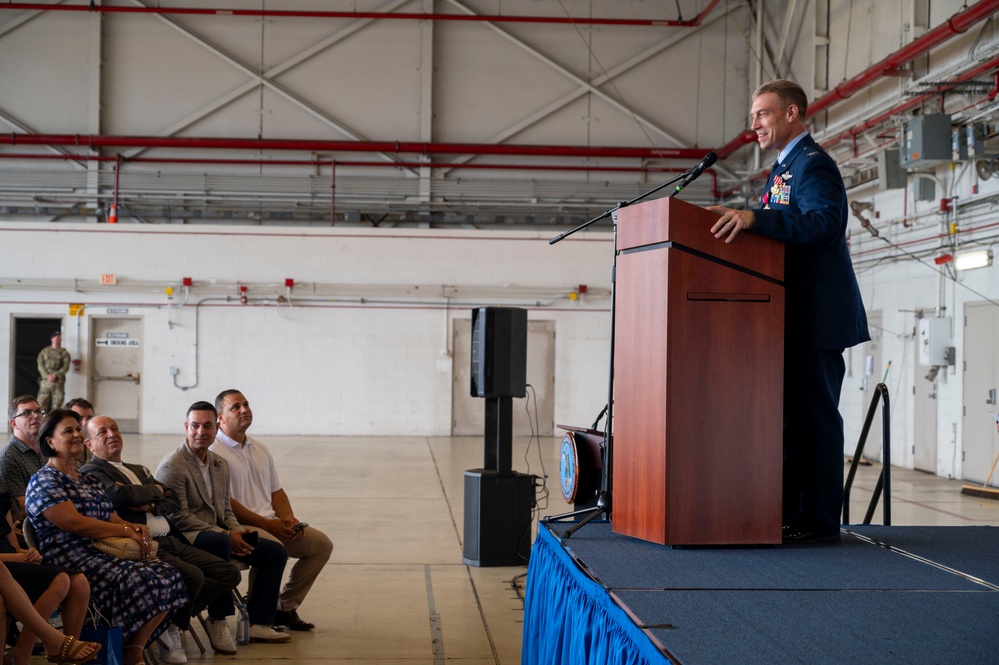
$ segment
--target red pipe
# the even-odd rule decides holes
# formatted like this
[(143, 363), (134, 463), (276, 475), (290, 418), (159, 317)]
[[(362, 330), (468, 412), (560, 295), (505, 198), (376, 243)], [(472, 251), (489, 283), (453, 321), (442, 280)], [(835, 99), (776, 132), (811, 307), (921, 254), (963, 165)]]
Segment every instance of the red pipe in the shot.
[[(946, 84), (941, 84), (940, 88), (932, 92), (917, 96), (874, 117), (842, 133), (823, 142), (823, 147), (828, 148), (844, 140), (855, 142), (857, 136), (862, 132), (868, 130), (898, 114), (918, 106), (952, 88)], [(990, 100), (999, 94), (999, 74), (996, 70), (999, 66), (999, 57), (990, 60), (956, 77), (952, 82), (959, 83), (972, 79), (991, 70), (996, 83), (994, 89), (989, 94)], [(741, 187), (737, 186), (720, 193), (720, 198), (725, 198), (737, 191)], [(727, 144), (726, 147), (734, 145), (744, 136), (751, 135), (754, 140), (756, 135), (752, 132), (743, 132), (740, 137)], [(750, 183), (765, 176), (767, 172), (763, 170), (749, 178)], [(810, 116), (813, 106), (809, 106)], [(723, 153), (719, 152), (720, 158)]]
[[(983, 0), (973, 6), (954, 15), (944, 23), (889, 56), (848, 81), (844, 82), (825, 95), (811, 102), (808, 107), (808, 118), (847, 98), (880, 77), (893, 73), (900, 67), (946, 40), (950, 36), (964, 32), (975, 23), (984, 19), (999, 10), (999, 0)], [(868, 129), (895, 114), (914, 107), (936, 94), (936, 92), (915, 98), (880, 115), (823, 144), (827, 146), (846, 138), (854, 138), (860, 132)], [(718, 151), (719, 157), (724, 159), (741, 146), (755, 141), (755, 135), (750, 139), (746, 136), (752, 132), (745, 132)], [(989, 65), (976, 68), (971, 76), (977, 75), (992, 66), (990, 61)], [(736, 191), (737, 187), (722, 193), (726, 197)]]
[[(136, 157), (122, 160), (129, 163), (200, 164), (266, 166), (338, 166), (417, 168), (423, 167), (458, 170), (465, 169), (492, 170), (524, 170), (557, 171), (669, 173), (684, 173), (685, 169), (662, 166), (623, 166), (491, 163), (470, 163), (458, 164), (446, 162), (402, 161), (363, 161), (307, 159), (261, 159)], [(28, 153), (0, 153), (0, 159), (47, 160), (112, 162), (119, 161), (120, 156), (105, 156), (67, 153), (52, 154)]]
[(876, 79), (893, 73), (906, 64), (954, 35), (962, 33), (975, 24), (999, 10), (999, 0), (983, 0), (967, 9), (955, 14), (945, 22), (851, 79), (841, 84), (827, 94), (811, 103), (808, 107), (806, 116), (810, 117), (839, 101), (847, 98)]
[(725, 159), (738, 149), (745, 145), (757, 142), (757, 136), (755, 132), (751, 130), (745, 130), (734, 139), (717, 149), (716, 153), (719, 159)]
[[(893, 116), (920, 105), (936, 96), (941, 95), (954, 85), (940, 84), (938, 90), (917, 96), (870, 119), (837, 136), (831, 138), (823, 142), (823, 147), (829, 147), (845, 139), (853, 140), (858, 134), (872, 128)], [(990, 70), (995, 70), (999, 65), (999, 57), (996, 57), (956, 77), (951, 83), (958, 83), (970, 80)]]
[(33, 3), (14, 3), (0, 4), (0, 9), (38, 11), (65, 11), (111, 13), (261, 17), (319, 18), (424, 20), (437, 21), (471, 21), (501, 23), (530, 23), (631, 26), (672, 27), (697, 27), (720, 0), (713, 0), (693, 20), (671, 19), (661, 20), (651, 19), (579, 18), (560, 16), (493, 15), (384, 12), (268, 10), (201, 8), (130, 7), (97, 5), (57, 5)]
[(119, 178), (122, 162), (120, 154), (116, 159), (114, 183), (114, 189), (110, 213), (108, 217), (108, 223), (117, 223), (117, 208), (119, 196)]
[[(204, 158), (155, 158), (139, 157), (125, 160), (120, 156), (79, 155), (66, 153), (52, 154), (0, 153), (0, 159), (47, 160), (116, 162), (115, 189), (117, 194), (118, 173), (123, 162), (142, 163), (202, 164), (269, 166), (333, 166), (331, 189), (335, 198), (336, 166), (362, 167), (431, 168), (454, 169), (571, 171), (600, 172), (682, 173), (687, 170), (674, 167), (575, 165), (510, 164), (469, 163), (456, 165), (452, 163), (321, 160), (283, 160)], [(711, 188), (713, 196), (718, 197), (717, 174), (712, 168), (706, 172), (713, 182)]]
[(701, 159), (709, 150), (693, 148), (588, 147), (503, 144), (484, 144), (366, 141), (337, 141), (281, 139), (244, 139), (181, 137), (110, 136), (61, 134), (12, 134), (0, 134), (0, 145), (72, 145), (93, 148), (121, 147), (274, 150), (325, 152), (380, 152), (385, 153), (507, 155), (669, 159)]

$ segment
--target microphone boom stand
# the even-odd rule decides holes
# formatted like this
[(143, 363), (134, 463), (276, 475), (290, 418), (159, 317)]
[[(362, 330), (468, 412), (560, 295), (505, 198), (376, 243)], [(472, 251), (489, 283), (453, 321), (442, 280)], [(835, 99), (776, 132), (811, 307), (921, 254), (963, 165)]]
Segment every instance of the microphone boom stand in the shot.
[[(543, 522), (551, 522), (586, 515), (583, 519), (573, 526), (563, 536), (568, 539), (580, 528), (601, 514), (606, 514), (609, 520), (611, 514), (612, 476), (611, 472), (613, 435), (613, 401), (614, 375), (616, 283), (617, 239), (617, 211), (640, 201), (668, 186), (692, 174), (699, 167), (695, 167), (627, 201), (622, 202), (594, 218), (549, 240), (549, 244), (553, 245), (603, 219), (611, 216), (613, 224), (613, 255), (611, 281), (610, 352), (608, 393), (602, 459), (601, 487), (598, 493), (596, 507), (547, 517)], [(682, 184), (668, 195), (673, 196), (681, 191), (684, 185)]]

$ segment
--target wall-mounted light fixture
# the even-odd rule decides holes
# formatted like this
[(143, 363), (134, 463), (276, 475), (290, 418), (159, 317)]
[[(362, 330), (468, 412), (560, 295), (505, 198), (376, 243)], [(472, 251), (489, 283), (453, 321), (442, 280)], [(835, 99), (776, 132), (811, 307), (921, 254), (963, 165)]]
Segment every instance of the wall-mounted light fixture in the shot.
[(958, 253), (955, 259), (955, 266), (957, 270), (964, 270), (992, 266), (992, 251), (988, 249), (985, 250), (980, 250)]

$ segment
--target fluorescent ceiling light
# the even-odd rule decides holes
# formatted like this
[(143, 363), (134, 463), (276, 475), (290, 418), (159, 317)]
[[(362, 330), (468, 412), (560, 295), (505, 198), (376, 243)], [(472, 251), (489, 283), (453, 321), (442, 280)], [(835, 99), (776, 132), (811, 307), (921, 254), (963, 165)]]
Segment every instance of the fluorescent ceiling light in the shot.
[(992, 254), (991, 250), (977, 250), (957, 254), (955, 260), (955, 266), (957, 270), (964, 270), (991, 266), (992, 262)]

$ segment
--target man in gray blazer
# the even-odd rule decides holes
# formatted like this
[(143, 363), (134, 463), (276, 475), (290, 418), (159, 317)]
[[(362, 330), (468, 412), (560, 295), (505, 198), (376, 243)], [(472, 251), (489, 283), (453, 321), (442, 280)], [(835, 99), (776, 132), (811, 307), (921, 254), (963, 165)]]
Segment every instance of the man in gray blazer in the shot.
[[(182, 445), (162, 460), (155, 473), (156, 478), (177, 495), (180, 506), (170, 517), (175, 527), (191, 544), (226, 560), (233, 558), (250, 566), (252, 585), (247, 603), (250, 625), (249, 637), (251, 641), (277, 643), (290, 641), (290, 635), (273, 629), (280, 586), (288, 554), (282, 544), (260, 538), (255, 532), (243, 530), (233, 513), (230, 502), (230, 476), (227, 462), (208, 449), (215, 439), (217, 428), (217, 412), (211, 403), (199, 401), (189, 407), (185, 423), (186, 439)], [(209, 614), (216, 621), (209, 621), (210, 631), (218, 631), (223, 637), (230, 632), (224, 617), (234, 614), (232, 598), (219, 598), (209, 606)]]
[(187, 662), (178, 630), (188, 630), (191, 614), (196, 614), (221, 597), (228, 596), (241, 580), (240, 572), (233, 564), (188, 543), (179, 534), (171, 535), (172, 526), (166, 517), (177, 510), (180, 504), (175, 492), (156, 481), (146, 467), (122, 462), (123, 439), (116, 421), (106, 415), (90, 418), (85, 428), (85, 443), (94, 456), (79, 469), (97, 478), (104, 484), (106, 492), (118, 515), (133, 523), (146, 524), (159, 546), (158, 554), (161, 559), (178, 569), (182, 576), (191, 602), (173, 617), (173, 623), (161, 637), (160, 662), (181, 665)]

